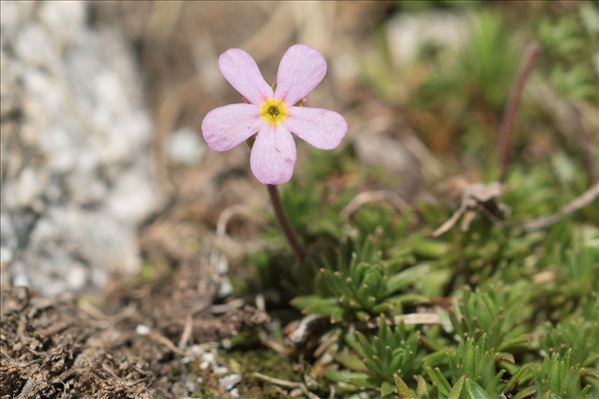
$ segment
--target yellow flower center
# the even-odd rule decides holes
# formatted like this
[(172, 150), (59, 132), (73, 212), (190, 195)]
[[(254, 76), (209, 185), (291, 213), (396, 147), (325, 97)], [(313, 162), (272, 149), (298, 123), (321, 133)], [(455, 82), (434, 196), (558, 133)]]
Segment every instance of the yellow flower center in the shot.
[(272, 124), (275, 125), (281, 122), (287, 117), (287, 113), (285, 105), (283, 102), (277, 99), (266, 99), (262, 104), (260, 110), (260, 115), (263, 119)]

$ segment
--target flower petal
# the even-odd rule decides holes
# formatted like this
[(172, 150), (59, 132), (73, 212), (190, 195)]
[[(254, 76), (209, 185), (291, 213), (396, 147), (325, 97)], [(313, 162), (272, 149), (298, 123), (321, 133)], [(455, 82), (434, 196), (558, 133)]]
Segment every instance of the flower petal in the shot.
[(279, 124), (275, 126), (271, 125), (265, 124), (258, 134), (251, 150), (250, 163), (252, 171), (256, 178), (264, 184), (271, 184), (276, 185), (285, 183), (289, 181), (293, 173), (296, 156), (296, 147), (293, 137), (283, 124)]
[(204, 118), (202, 122), (201, 128), (205, 141), (210, 148), (216, 151), (226, 151), (236, 146), (247, 139), (252, 135), (260, 130), (265, 123), (259, 116), (259, 110), (257, 106), (252, 104), (233, 104), (217, 108), (209, 112)]
[(283, 122), (290, 131), (310, 144), (315, 147), (324, 150), (329, 150), (337, 147), (347, 132), (347, 123), (343, 116), (336, 112), (318, 108), (298, 107), (291, 107), (288, 112), (288, 117)]
[(272, 89), (264, 79), (255, 61), (248, 53), (241, 49), (234, 48), (226, 51), (219, 56), (219, 67), (226, 80), (241, 94), (252, 104), (260, 104), (263, 100), (274, 97)]
[(301, 44), (297, 44), (290, 47), (283, 56), (278, 69), (275, 97), (282, 100), (291, 107), (303, 98), (318, 85), (325, 75), (327, 70), (327, 64), (322, 54), (317, 50), (311, 47)]

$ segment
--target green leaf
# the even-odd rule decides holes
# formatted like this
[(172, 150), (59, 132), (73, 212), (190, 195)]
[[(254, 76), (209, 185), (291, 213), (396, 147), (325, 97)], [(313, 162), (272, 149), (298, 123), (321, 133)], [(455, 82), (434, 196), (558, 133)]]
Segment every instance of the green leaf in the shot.
[(427, 265), (422, 265), (420, 266), (416, 266), (402, 271), (394, 275), (387, 279), (386, 286), (386, 290), (388, 295), (395, 293), (395, 292), (406, 288), (410, 285), (417, 281), (425, 275), (430, 271), (430, 267)]
[(511, 364), (515, 364), (515, 360), (513, 354), (500, 352), (501, 353), (496, 353), (495, 358), (497, 362), (507, 362)]
[(449, 249), (449, 247), (446, 243), (429, 239), (421, 236), (416, 235), (411, 238), (409, 245), (410, 244), (415, 254), (427, 258), (439, 258), (446, 254)]
[(436, 366), (446, 361), (447, 360), (448, 352), (444, 350), (440, 350), (440, 351), (435, 352), (425, 356), (422, 360), (429, 366)]
[(319, 296), (315, 295), (311, 295), (307, 296), (303, 296), (297, 297), (292, 300), (292, 305), (308, 313), (329, 316), (337, 312), (341, 309), (337, 304), (336, 299), (332, 298), (323, 298)]
[(358, 357), (347, 352), (340, 352), (335, 355), (335, 358), (339, 363), (348, 368), (355, 371), (366, 371), (366, 365)]
[(462, 376), (453, 387), (450, 393), (449, 394), (448, 399), (459, 399), (459, 397), (460, 397), (466, 376)]
[(466, 393), (468, 394), (468, 398), (473, 399), (494, 399), (494, 397), (487, 393), (479, 384), (472, 380), (468, 379), (465, 384), (466, 388)]
[(513, 390), (517, 384), (521, 384), (532, 377), (532, 372), (530, 364), (526, 364), (518, 369), (518, 371), (512, 375), (512, 376), (505, 385), (504, 390), (505, 392), (509, 392)]
[(416, 375), (415, 377), (417, 381), (417, 392), (418, 396), (423, 397), (428, 397), (429, 392), (428, 391), (428, 385), (425, 380), (423, 376), (419, 375)]
[(387, 382), (383, 382), (381, 385), (380, 390), (382, 397), (390, 395), (394, 392), (394, 386)]
[(363, 373), (344, 371), (337, 370), (331, 367), (329, 367), (325, 370), (324, 374), (326, 378), (334, 382), (347, 383), (363, 388), (377, 388), (370, 379), (367, 374)]
[(425, 371), (434, 385), (437, 389), (440, 394), (444, 396), (448, 396), (451, 390), (451, 386), (449, 382), (445, 376), (441, 372), (439, 368), (425, 367)]
[(417, 399), (417, 395), (416, 394), (413, 390), (412, 391), (397, 372), (394, 376), (394, 379), (397, 392), (401, 395), (407, 399)]
[(515, 395), (514, 395), (513, 399), (523, 399), (528, 398), (533, 396), (537, 391), (536, 387), (532, 386), (534, 387), (528, 387), (521, 390)]

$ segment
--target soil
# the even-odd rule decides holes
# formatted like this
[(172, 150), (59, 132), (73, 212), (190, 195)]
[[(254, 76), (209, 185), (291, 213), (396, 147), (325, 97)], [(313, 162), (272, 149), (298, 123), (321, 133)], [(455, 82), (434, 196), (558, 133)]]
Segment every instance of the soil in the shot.
[[(200, 281), (199, 268), (183, 267), (138, 289), (115, 289), (101, 307), (70, 297), (50, 299), (37, 296), (25, 288), (4, 289), (1, 294), (2, 302), (0, 340), (2, 359), (0, 366), (0, 398), (33, 398), (38, 397), (79, 398), (84, 397), (113, 398), (185, 397), (190, 395), (189, 381), (199, 377), (189, 364), (195, 348), (197, 354), (198, 343), (213, 342), (241, 331), (255, 328), (267, 320), (266, 316), (252, 306), (224, 306), (225, 314), (214, 316), (202, 305), (203, 295), (197, 288)], [(114, 313), (106, 313), (112, 309), (120, 309)]]

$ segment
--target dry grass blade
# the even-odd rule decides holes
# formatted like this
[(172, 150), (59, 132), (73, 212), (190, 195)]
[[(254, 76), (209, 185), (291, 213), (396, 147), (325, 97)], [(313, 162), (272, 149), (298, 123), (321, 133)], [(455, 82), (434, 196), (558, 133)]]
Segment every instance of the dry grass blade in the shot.
[(348, 220), (364, 205), (375, 202), (387, 202), (389, 203), (400, 212), (405, 212), (410, 210), (410, 207), (406, 201), (398, 194), (389, 190), (380, 190), (378, 191), (368, 191), (360, 193), (347, 204), (341, 212), (341, 215), (344, 220)]
[(234, 205), (227, 208), (222, 211), (217, 222), (217, 226), (216, 233), (218, 238), (228, 237), (226, 232), (228, 224), (231, 219), (236, 216), (243, 216), (253, 220), (257, 222), (262, 222), (263, 220), (257, 213), (253, 208), (245, 205)]
[(182, 351), (184, 350), (188, 342), (190, 337), (192, 336), (193, 328), (193, 320), (190, 314), (188, 314), (186, 318), (186, 323), (182, 334), (178, 344), (178, 349)]
[(183, 356), (186, 354), (176, 346), (168, 338), (156, 331), (151, 331), (148, 335), (149, 338), (158, 343), (163, 345), (170, 350), (175, 353), (179, 355)]
[(500, 183), (496, 182), (492, 182), (487, 184), (479, 183), (470, 185), (464, 189), (460, 206), (452, 215), (452, 216), (432, 233), (432, 237), (438, 237), (451, 229), (459, 220), (463, 215), (462, 224), (462, 230), (467, 230), (474, 216), (473, 211), (477, 210), (489, 219), (495, 223), (501, 223), (507, 216), (510, 212), (509, 207), (498, 200), (502, 192), (502, 187)]
[(458, 221), (462, 215), (466, 212), (467, 208), (466, 204), (461, 204), (459, 208), (454, 212), (450, 218), (446, 221), (432, 233), (432, 237), (438, 237), (442, 235), (451, 229)]
[(276, 378), (265, 375), (255, 371), (252, 375), (257, 378), (275, 385), (293, 389), (300, 389), (308, 398), (313, 399), (319, 399), (319, 396), (316, 395), (308, 390), (305, 384)]
[(526, 232), (530, 232), (546, 228), (550, 226), (565, 217), (585, 207), (595, 200), (599, 195), (599, 182), (596, 182), (591, 188), (569, 203), (565, 205), (557, 212), (553, 214), (529, 221), (524, 222), (516, 226), (518, 228)]
[[(436, 313), (411, 313), (393, 317), (392, 321), (386, 320), (387, 325), (398, 325), (403, 323), (405, 325), (438, 325), (442, 324), (440, 316)], [(366, 327), (369, 329), (375, 329), (379, 327), (378, 323), (370, 321), (371, 322), (366, 323)]]

